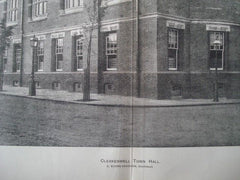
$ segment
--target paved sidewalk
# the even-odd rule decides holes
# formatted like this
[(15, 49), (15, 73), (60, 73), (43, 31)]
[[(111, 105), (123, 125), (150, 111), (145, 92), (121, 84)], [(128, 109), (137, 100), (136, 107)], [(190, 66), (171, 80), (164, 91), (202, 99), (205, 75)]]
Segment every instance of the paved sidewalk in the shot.
[(59, 91), (47, 89), (37, 89), (37, 96), (28, 96), (28, 87), (14, 87), (5, 85), (1, 94), (14, 96), (18, 96), (28, 98), (39, 99), (44, 100), (48, 100), (65, 103), (69, 103), (82, 104), (100, 106), (123, 106), (130, 107), (128, 106), (141, 107), (167, 107), (190, 106), (211, 105), (234, 104), (240, 104), (240, 99), (232, 99), (220, 98), (218, 102), (213, 102), (212, 99), (190, 99), (168, 100), (157, 100), (145, 98), (128, 97), (124, 96), (115, 95), (95, 94), (91, 94), (91, 101), (85, 102), (82, 101), (83, 93), (75, 92)]

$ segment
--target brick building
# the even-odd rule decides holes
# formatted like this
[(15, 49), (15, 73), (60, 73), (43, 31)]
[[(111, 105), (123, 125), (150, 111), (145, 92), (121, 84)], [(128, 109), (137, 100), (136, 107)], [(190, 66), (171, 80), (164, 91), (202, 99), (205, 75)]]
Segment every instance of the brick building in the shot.
[[(91, 92), (111, 94), (130, 95), (160, 99), (179, 97), (188, 98), (212, 98), (214, 90), (216, 53), (218, 61), (218, 84), (220, 96), (230, 98), (240, 98), (240, 17), (240, 2), (236, 0), (203, 0), (199, 1), (189, 0), (106, 0), (99, 6), (106, 9), (105, 15), (99, 18), (101, 22), (99, 26), (95, 26), (93, 39), (90, 69), (91, 73)], [(36, 61), (36, 84), (38, 88), (60, 89), (70, 91), (81, 91), (83, 76), (83, 70), (86, 66), (87, 50), (85, 44), (86, 36), (84, 27), (89, 23), (86, 4), (91, 1), (83, 0), (0, 0), (1, 17), (6, 13), (8, 26), (14, 26), (14, 32), (11, 45), (7, 52), (5, 59), (5, 84), (17, 86), (28, 86), (31, 71), (32, 53), (29, 40), (35, 35), (40, 39)], [(221, 42), (219, 46), (213, 46), (214, 39)]]

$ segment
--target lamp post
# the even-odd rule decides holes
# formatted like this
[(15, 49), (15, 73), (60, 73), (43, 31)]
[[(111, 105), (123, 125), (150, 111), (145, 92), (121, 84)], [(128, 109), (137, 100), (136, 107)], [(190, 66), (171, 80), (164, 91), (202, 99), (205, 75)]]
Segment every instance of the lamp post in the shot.
[(216, 102), (220, 101), (219, 100), (218, 93), (218, 56), (217, 58), (218, 54), (218, 50), (217, 52), (219, 46), (221, 45), (221, 41), (217, 40), (216, 39), (213, 43), (215, 48), (216, 48), (216, 52), (215, 57), (216, 55), (215, 60), (215, 80), (214, 93), (214, 97), (213, 101)]
[(38, 38), (34, 37), (36, 36), (34, 34), (33, 38), (30, 39), (30, 44), (32, 48), (32, 68), (31, 77), (29, 89), (29, 95), (32, 96), (36, 96), (36, 89), (34, 76), (35, 68), (35, 57), (38, 44)]

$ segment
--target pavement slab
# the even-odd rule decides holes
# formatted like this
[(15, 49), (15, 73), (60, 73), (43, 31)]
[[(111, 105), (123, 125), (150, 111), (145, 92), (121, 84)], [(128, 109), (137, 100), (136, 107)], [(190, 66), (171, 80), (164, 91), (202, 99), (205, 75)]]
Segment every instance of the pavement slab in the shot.
[(26, 87), (17, 87), (9, 86), (5, 85), (1, 94), (6, 95), (19, 96), (27, 98), (32, 98), (36, 99), (47, 100), (65, 103), (69, 103), (82, 104), (98, 106), (109, 106), (144, 107), (167, 107), (190, 106), (218, 105), (229, 104), (240, 104), (240, 99), (235, 99), (219, 98), (219, 102), (215, 102), (211, 99), (187, 99), (165, 100), (158, 100), (146, 98), (140, 98), (127, 96), (113, 95), (99, 94), (91, 93), (91, 101), (82, 101), (83, 94), (79, 92), (69, 92), (60, 90), (42, 89), (36, 89), (36, 96), (29, 96), (29, 89)]

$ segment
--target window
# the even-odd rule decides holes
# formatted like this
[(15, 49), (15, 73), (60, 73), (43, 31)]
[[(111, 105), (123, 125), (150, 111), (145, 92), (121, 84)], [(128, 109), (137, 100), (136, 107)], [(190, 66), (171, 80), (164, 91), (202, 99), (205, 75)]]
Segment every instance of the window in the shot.
[(21, 48), (17, 48), (16, 51), (16, 71), (19, 72), (21, 67), (20, 68), (21, 64), (21, 51), (22, 53)]
[(15, 87), (19, 86), (19, 81), (18, 80), (14, 80), (13, 83), (14, 88)]
[(68, 9), (82, 7), (83, 5), (83, 0), (65, 0), (65, 9)]
[(36, 88), (40, 89), (41, 88), (40, 83), (39, 81), (35, 81), (35, 84)]
[(47, 1), (45, 0), (33, 0), (32, 11), (33, 14), (31, 15), (34, 17), (41, 17), (46, 16), (47, 12)]
[(110, 83), (106, 83), (105, 85), (104, 83), (104, 93), (107, 94), (114, 94), (115, 90), (116, 90), (114, 84)]
[(56, 62), (56, 71), (62, 71), (63, 67), (63, 39), (61, 38), (57, 39), (56, 40), (55, 52)]
[(61, 90), (61, 83), (59, 82), (53, 82), (52, 85), (52, 89), (55, 90)]
[(20, 72), (21, 66), (21, 58), (22, 50), (19, 44), (18, 44), (14, 46), (14, 51), (13, 66), (13, 72)]
[(7, 21), (10, 22), (15, 22), (17, 21), (18, 7), (18, 0), (8, 0), (7, 3)]
[(77, 71), (78, 70), (82, 70), (83, 68), (83, 41), (81, 36), (79, 37), (77, 37), (75, 42), (76, 48), (75, 54), (76, 60), (76, 64), (75, 62), (76, 66)]
[(4, 72), (7, 72), (6, 68), (7, 66), (7, 58), (5, 57), (3, 58), (4, 62), (3, 67)]
[(80, 82), (75, 82), (73, 85), (73, 91), (76, 92), (82, 92), (82, 87)]
[[(210, 70), (215, 70), (216, 66), (218, 70), (223, 70), (224, 58), (224, 33), (222, 32), (210, 32), (209, 39), (210, 37), (210, 60), (209, 64), (210, 66)], [(216, 40), (220, 41), (220, 44), (218, 45), (214, 45), (214, 41)]]
[(110, 33), (106, 35), (106, 53), (105, 51), (106, 59), (106, 64), (107, 68), (105, 69), (110, 70), (116, 70), (117, 68), (117, 33)]
[(8, 49), (6, 47), (4, 52), (3, 59), (3, 68), (4, 72), (6, 72), (7, 62), (8, 53)]
[(178, 96), (182, 96), (182, 86), (177, 84), (178, 85), (173, 85), (172, 88), (171, 94), (173, 97), (176, 96), (174, 97)]
[(43, 71), (44, 57), (44, 41), (43, 40), (39, 41), (39, 42), (37, 50), (37, 70), (39, 71)]
[(178, 50), (179, 42), (178, 38), (179, 40), (178, 30), (176, 29), (169, 29), (168, 32), (168, 69), (171, 70), (177, 70), (178, 66)]

